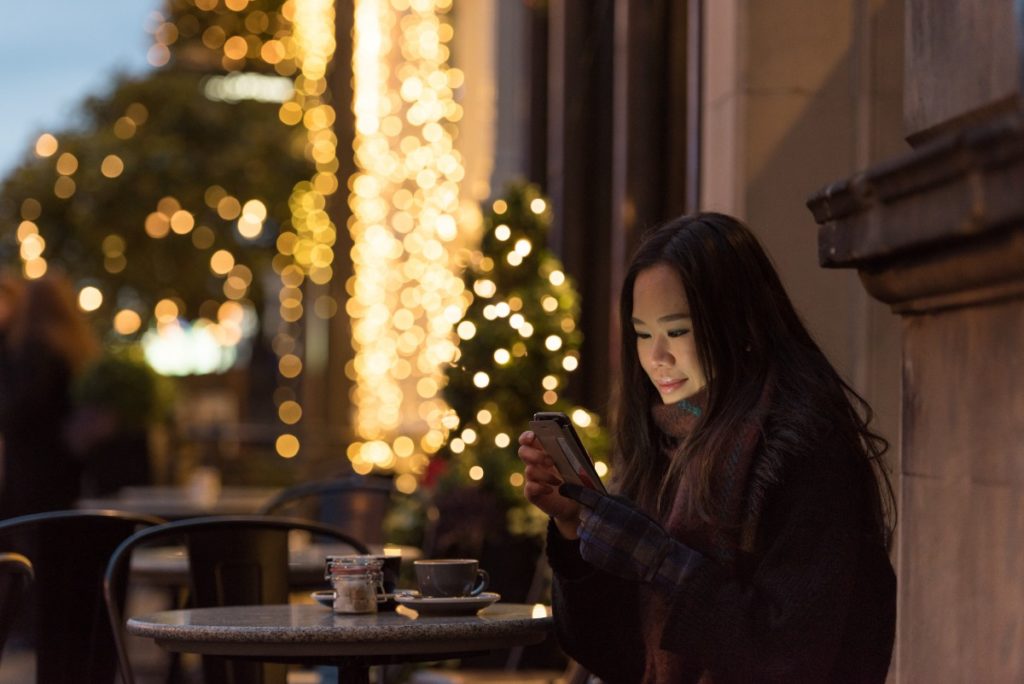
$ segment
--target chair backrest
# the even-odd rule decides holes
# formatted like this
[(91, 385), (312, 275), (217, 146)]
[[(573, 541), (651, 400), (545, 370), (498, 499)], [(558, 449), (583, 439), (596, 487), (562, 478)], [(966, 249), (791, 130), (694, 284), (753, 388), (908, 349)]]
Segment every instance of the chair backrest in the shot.
[(0, 548), (20, 552), (30, 559), (34, 572), (31, 608), (33, 612), (37, 681), (49, 684), (92, 682), (110, 684), (116, 672), (117, 662), (115, 646), (107, 617), (102, 590), (103, 575), (110, 555), (119, 544), (142, 526), (158, 524), (165, 521), (152, 516), (109, 510), (70, 510), (32, 514), (0, 521)]
[[(306, 532), (351, 546), (355, 553), (366, 554), (370, 550), (361, 541), (335, 527), (313, 521), (260, 515), (243, 516), (214, 516), (181, 520), (145, 529), (124, 540), (110, 557), (103, 582), (109, 620), (113, 631), (123, 679), (129, 684), (135, 682), (124, 640), (124, 605), (131, 554), (138, 546), (176, 541), (185, 545), (189, 558), (189, 607), (287, 603), (289, 590), (288, 533), (294, 530)], [(284, 668), (253, 662), (203, 657), (204, 682), (259, 682), (284, 681)]]
[(299, 517), (326, 523), (344, 530), (368, 544), (384, 544), (384, 522), (391, 505), (391, 499), (394, 489), (393, 483), (389, 478), (356, 476), (316, 480), (299, 484), (282, 491), (263, 505), (258, 512), (263, 514)]
[(0, 553), (0, 656), (20, 608), (33, 579), (33, 571), (31, 563), (24, 555), (12, 552)]

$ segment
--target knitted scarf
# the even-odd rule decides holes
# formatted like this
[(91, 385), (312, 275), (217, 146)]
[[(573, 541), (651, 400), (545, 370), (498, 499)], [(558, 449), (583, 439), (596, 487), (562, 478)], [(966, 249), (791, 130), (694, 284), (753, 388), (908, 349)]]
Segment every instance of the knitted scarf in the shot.
[[(691, 505), (694, 485), (700, 475), (699, 466), (695, 459), (685, 465), (667, 516), (661, 522), (673, 538), (701, 552), (712, 562), (734, 565), (738, 551), (751, 551), (761, 502), (751, 506), (748, 500), (752, 467), (755, 461), (770, 393), (768, 382), (756, 408), (744, 422), (733, 445), (716, 465), (711, 480), (715, 488), (719, 517), (716, 521), (703, 520)], [(643, 683), (648, 684), (673, 684), (699, 678), (702, 684), (711, 682), (710, 672), (699, 673), (680, 655), (660, 648), (664, 626), (671, 601), (650, 587), (642, 587), (640, 593), (643, 609), (644, 639), (647, 655)], [(707, 407), (707, 388), (691, 397), (672, 404), (655, 405), (651, 417), (664, 436), (662, 448), (669, 463), (688, 458), (687, 439), (699, 423)]]

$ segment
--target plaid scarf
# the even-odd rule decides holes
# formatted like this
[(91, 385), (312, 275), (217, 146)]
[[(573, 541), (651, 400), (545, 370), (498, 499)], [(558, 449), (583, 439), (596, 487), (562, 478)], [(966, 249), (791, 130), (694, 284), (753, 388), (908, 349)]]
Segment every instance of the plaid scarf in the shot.
[[(684, 468), (667, 516), (661, 522), (672, 537), (719, 563), (733, 566), (739, 551), (751, 551), (760, 506), (749, 507), (747, 499), (751, 473), (761, 435), (763, 421), (771, 392), (767, 383), (756, 408), (744, 422), (736, 440), (725, 456), (716, 463), (712, 481), (715, 488), (719, 517), (712, 521), (703, 520), (691, 504), (694, 483), (699, 476), (699, 462), (691, 458)], [(643, 682), (663, 684), (694, 680), (698, 674), (682, 655), (660, 649), (662, 635), (670, 603), (665, 593), (644, 585), (639, 592), (643, 609), (644, 639), (648, 656)], [(652, 418), (664, 437), (662, 448), (669, 463), (688, 458), (687, 439), (697, 426), (707, 409), (707, 388), (693, 396), (672, 404), (655, 405), (652, 409)], [(702, 684), (711, 682), (710, 673), (704, 671), (699, 680)]]

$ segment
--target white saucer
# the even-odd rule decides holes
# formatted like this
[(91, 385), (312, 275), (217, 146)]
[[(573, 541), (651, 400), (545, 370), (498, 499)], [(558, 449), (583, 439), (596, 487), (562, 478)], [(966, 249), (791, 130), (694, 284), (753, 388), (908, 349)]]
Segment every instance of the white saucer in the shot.
[(311, 597), (316, 601), (322, 605), (333, 609), (333, 604), (335, 596), (335, 590), (319, 590), (311, 592)]
[(401, 592), (394, 594), (396, 602), (423, 615), (472, 615), (500, 600), (500, 594), (489, 592), (483, 592), (477, 596), (455, 597), (422, 597), (416, 592)]

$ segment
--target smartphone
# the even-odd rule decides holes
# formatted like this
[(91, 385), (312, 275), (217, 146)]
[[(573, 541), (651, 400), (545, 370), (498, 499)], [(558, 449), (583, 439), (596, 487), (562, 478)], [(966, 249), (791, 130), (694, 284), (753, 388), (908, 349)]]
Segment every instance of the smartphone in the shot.
[(592, 489), (602, 493), (608, 493), (594, 467), (592, 459), (586, 451), (568, 416), (560, 412), (537, 412), (529, 425), (555, 464), (564, 481)]

